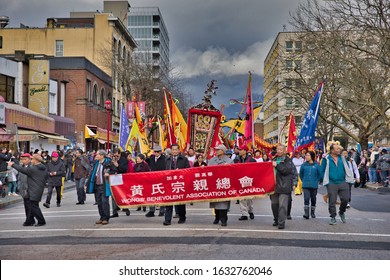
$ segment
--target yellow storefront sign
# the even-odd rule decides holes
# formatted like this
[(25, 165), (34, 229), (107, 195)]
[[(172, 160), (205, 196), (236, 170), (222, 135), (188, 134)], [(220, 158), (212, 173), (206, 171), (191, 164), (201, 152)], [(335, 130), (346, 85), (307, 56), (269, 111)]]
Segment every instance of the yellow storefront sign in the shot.
[(29, 65), (29, 75), (28, 98), (28, 108), (36, 112), (41, 114), (48, 115), (49, 111), (49, 60), (30, 60)]

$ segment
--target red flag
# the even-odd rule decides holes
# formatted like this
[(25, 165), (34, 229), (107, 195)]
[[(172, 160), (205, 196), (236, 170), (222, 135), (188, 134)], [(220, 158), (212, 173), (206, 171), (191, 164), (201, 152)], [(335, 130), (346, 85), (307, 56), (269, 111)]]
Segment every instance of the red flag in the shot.
[(251, 82), (251, 74), (249, 71), (249, 75), (247, 89), (245, 104), (246, 104), (246, 114), (245, 118), (246, 122), (245, 121), (244, 138), (244, 143), (250, 147), (250, 143), (254, 148), (253, 135), (254, 137), (253, 126), (253, 105), (252, 101)]
[(289, 123), (288, 137), (287, 142), (287, 151), (288, 153), (292, 153), (294, 150), (295, 142), (296, 144), (297, 134), (296, 129), (294, 116), (293, 116), (292, 112), (290, 112), (289, 119), (288, 123)]
[(164, 88), (164, 114), (165, 130), (165, 134), (167, 145), (167, 147), (171, 147), (171, 145), (175, 143), (175, 140), (173, 136), (172, 124), (171, 111), (170, 109), (168, 100), (167, 95)]

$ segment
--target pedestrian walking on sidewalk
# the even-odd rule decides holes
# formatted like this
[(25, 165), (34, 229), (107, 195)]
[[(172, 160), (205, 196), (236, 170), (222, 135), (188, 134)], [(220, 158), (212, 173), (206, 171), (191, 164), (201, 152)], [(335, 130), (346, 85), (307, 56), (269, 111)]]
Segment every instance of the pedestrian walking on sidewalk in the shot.
[(328, 200), (328, 208), (331, 219), (329, 225), (337, 225), (336, 216), (336, 206), (337, 196), (340, 196), (340, 201), (339, 214), (342, 224), (346, 222), (345, 212), (346, 210), (349, 198), (349, 183), (354, 183), (354, 178), (345, 158), (341, 154), (341, 147), (337, 144), (332, 144), (330, 147), (330, 153), (322, 160), (321, 167), (321, 174), (323, 174), (323, 185), (327, 188)]
[(57, 207), (60, 207), (61, 203), (61, 195), (62, 177), (64, 177), (66, 173), (66, 170), (63, 162), (59, 158), (59, 156), (57, 152), (53, 152), (51, 156), (51, 161), (47, 163), (47, 170), (49, 175), (48, 182), (48, 190), (47, 194), (46, 201), (43, 205), (44, 207), (49, 208), (50, 208), (50, 204), (53, 191), (54, 187), (56, 191), (56, 199)]
[(342, 156), (346, 159), (347, 163), (347, 164), (355, 179), (353, 183), (349, 183), (349, 198), (347, 206), (347, 208), (350, 208), (350, 205), (352, 193), (352, 186), (356, 185), (354, 184), (356, 183), (360, 183), (360, 174), (358, 169), (357, 164), (353, 158), (351, 157), (349, 157), (348, 151), (344, 149), (342, 152)]
[(46, 222), (39, 206), (39, 203), (41, 200), (48, 177), (48, 173), (46, 167), (43, 163), (42, 157), (38, 154), (33, 154), (31, 162), (31, 166), (25, 167), (18, 165), (13, 162), (9, 162), (8, 165), (14, 167), (19, 172), (27, 175), (27, 182), (28, 186), (27, 191), (29, 199), (29, 207), (30, 213), (27, 215), (36, 218), (38, 222), (35, 226), (45, 226)]
[[(304, 213), (303, 217), (306, 219), (309, 219), (309, 211), (312, 218), (316, 218), (315, 213), (317, 198), (316, 199), (317, 194), (318, 186), (322, 176), (321, 175), (320, 165), (316, 162), (315, 158), (316, 158), (314, 151), (308, 151), (305, 156), (305, 161), (300, 168), (299, 176), (302, 181), (302, 187), (304, 195)], [(311, 202), (311, 207), (309, 206)]]

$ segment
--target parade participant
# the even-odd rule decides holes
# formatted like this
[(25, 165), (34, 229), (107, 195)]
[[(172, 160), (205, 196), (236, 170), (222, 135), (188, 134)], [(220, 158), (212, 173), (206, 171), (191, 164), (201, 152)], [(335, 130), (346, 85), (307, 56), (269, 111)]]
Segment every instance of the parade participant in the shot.
[[(158, 171), (165, 170), (166, 168), (166, 158), (164, 154), (162, 153), (162, 149), (159, 145), (154, 148), (154, 154), (150, 156), (149, 162), (151, 171)], [(149, 212), (144, 216), (149, 217), (154, 217), (156, 208), (155, 206), (150, 206)], [(165, 211), (165, 207), (164, 206), (160, 206), (159, 211), (159, 215), (157, 216), (164, 216)]]
[[(31, 215), (31, 211), (30, 206), (28, 191), (28, 177), (26, 174), (19, 172), (18, 177), (18, 186), (19, 194), (21, 195), (23, 199), (26, 217), (26, 219), (24, 223), (23, 222), (23, 226), (32, 226), (36, 223), (35, 222), (34, 216)], [(27, 168), (31, 163), (31, 156), (29, 153), (25, 153), (20, 156), (21, 166)]]
[(323, 174), (323, 185), (327, 188), (328, 200), (328, 208), (331, 219), (329, 225), (337, 225), (336, 216), (336, 206), (337, 196), (339, 196), (341, 201), (339, 209), (339, 215), (342, 222), (345, 223), (346, 221), (345, 213), (349, 198), (349, 188), (348, 183), (353, 183), (354, 181), (353, 175), (349, 167), (345, 158), (341, 154), (341, 150), (340, 146), (336, 144), (332, 144), (330, 147), (330, 154), (323, 158), (321, 165), (321, 174)]
[(351, 156), (350, 158), (348, 151), (344, 149), (342, 152), (342, 156), (346, 159), (348, 166), (352, 173), (355, 179), (355, 182), (353, 183), (349, 183), (349, 198), (348, 203), (346, 207), (349, 208), (350, 208), (351, 197), (352, 193), (352, 187), (355, 183), (360, 183), (360, 174), (357, 165), (355, 161)]
[[(121, 153), (119, 149), (114, 149), (113, 159), (112, 161), (114, 165), (117, 169), (117, 173), (119, 174), (123, 174), (127, 173), (128, 167), (128, 161), (126, 152), (122, 152)], [(120, 209), (115, 201), (114, 197), (112, 196), (111, 198), (112, 202), (113, 214), (109, 217), (112, 218), (119, 217), (119, 213), (118, 212)], [(127, 216), (131, 215), (130, 214), (130, 210), (128, 209), (123, 209)]]
[(35, 226), (45, 226), (46, 222), (39, 206), (41, 199), (48, 177), (48, 173), (46, 167), (43, 163), (42, 157), (38, 154), (34, 154), (32, 157), (31, 164), (30, 166), (26, 167), (14, 164), (14, 162), (8, 162), (8, 165), (14, 167), (19, 172), (27, 175), (27, 182), (28, 186), (27, 191), (29, 199), (29, 212), (28, 217), (32, 217), (30, 221), (36, 218), (38, 222)]
[[(148, 164), (145, 160), (146, 158), (144, 154), (140, 153), (136, 156), (136, 163), (134, 166), (134, 173), (139, 172), (149, 172), (150, 170), (150, 168)], [(142, 208), (145, 213), (146, 211), (146, 206), (143, 206)], [(136, 211), (140, 211), (141, 209), (141, 207), (138, 207)]]
[(96, 221), (96, 224), (100, 224), (104, 225), (108, 224), (110, 216), (110, 211), (109, 198), (111, 194), (109, 183), (109, 174), (116, 174), (116, 167), (112, 163), (111, 159), (107, 157), (107, 153), (103, 150), (98, 150), (95, 156), (95, 161), (91, 172), (88, 179), (87, 193), (94, 193), (97, 201), (98, 208), (100, 219)]
[[(190, 165), (188, 159), (180, 153), (179, 146), (176, 144), (172, 144), (171, 149), (172, 155), (166, 159), (166, 170), (170, 170), (181, 169), (190, 168)], [(177, 206), (178, 210), (179, 219), (178, 223), (180, 224), (185, 223), (186, 219), (186, 207), (184, 203), (183, 205), (179, 205)], [(165, 219), (163, 223), (163, 225), (171, 225), (173, 206), (166, 206), (165, 215)]]
[[(304, 163), (305, 159), (302, 157), (306, 155), (307, 154), (303, 154), (303, 156), (301, 156), (301, 153), (297, 152), (295, 152), (294, 157), (292, 160), (297, 170), (297, 174), (299, 174), (301, 165)], [(299, 176), (298, 178), (298, 182), (297, 186), (294, 191), (295, 195), (301, 195), (302, 193), (302, 182)]]
[(256, 150), (254, 153), (254, 158), (256, 161), (257, 162), (263, 162), (263, 160), (262, 155), (260, 150)]
[(52, 195), (53, 189), (54, 187), (56, 190), (56, 197), (57, 207), (60, 207), (61, 201), (61, 195), (62, 177), (64, 177), (66, 173), (66, 170), (64, 164), (61, 159), (59, 161), (59, 156), (57, 152), (53, 152), (51, 156), (51, 161), (46, 164), (47, 166), (47, 170), (49, 174), (48, 183), (48, 190), (47, 194), (46, 201), (43, 205), (44, 207), (49, 208), (50, 208), (50, 203)]
[(190, 163), (190, 166), (193, 167), (196, 160), (196, 156), (195, 151), (191, 146), (188, 150), (188, 152), (187, 157)]
[[(240, 200), (240, 208), (242, 216), (239, 219), (240, 221), (247, 220), (249, 215), (250, 219), (254, 219), (253, 206), (253, 199), (242, 199), (244, 200)], [(234, 163), (239, 163), (256, 162), (256, 160), (249, 156), (248, 155), (248, 146), (244, 144), (240, 146), (239, 151), (239, 156), (234, 159)]]
[[(210, 204), (210, 208), (214, 208), (215, 214), (215, 219), (213, 223), (214, 224), (218, 224), (220, 220), (221, 222), (221, 226), (227, 226), (228, 214), (227, 216), (228, 211), (230, 208), (230, 201), (221, 201), (217, 202), (211, 202)], [(216, 156), (210, 159), (209, 164), (209, 166), (211, 166), (223, 164), (230, 164), (234, 162), (229, 158), (229, 157), (225, 155), (227, 148), (223, 145), (222, 144), (215, 147), (216, 152)]]
[(288, 200), (291, 195), (291, 193), (296, 186), (297, 182), (297, 172), (295, 167), (291, 159), (287, 155), (287, 148), (283, 145), (278, 145), (276, 150), (276, 154), (274, 158), (272, 163), (275, 168), (276, 176), (276, 182), (274, 194), (270, 195), (272, 212), (273, 212), (274, 221), (273, 226), (278, 226), (279, 229), (285, 229), (285, 221), (287, 217)]
[(86, 196), (85, 189), (86, 179), (88, 175), (90, 170), (90, 166), (89, 161), (84, 155), (84, 153), (81, 149), (77, 149), (76, 152), (76, 157), (74, 163), (74, 175), (76, 188), (77, 196), (77, 201), (76, 205), (82, 205), (84, 204), (86, 200)]
[(204, 158), (202, 154), (199, 154), (196, 159), (195, 164), (194, 162), (194, 167), (207, 166), (207, 164), (204, 160)]
[[(319, 164), (316, 161), (316, 157), (314, 151), (308, 151), (305, 156), (305, 161), (300, 168), (299, 176), (302, 181), (302, 185), (304, 196), (304, 213), (303, 217), (306, 219), (309, 219), (309, 209), (311, 213), (310, 214), (312, 218), (316, 218), (315, 214), (316, 204), (317, 199), (316, 199), (319, 182), (321, 179), (321, 173)], [(311, 203), (311, 209), (310, 206), (310, 201)]]

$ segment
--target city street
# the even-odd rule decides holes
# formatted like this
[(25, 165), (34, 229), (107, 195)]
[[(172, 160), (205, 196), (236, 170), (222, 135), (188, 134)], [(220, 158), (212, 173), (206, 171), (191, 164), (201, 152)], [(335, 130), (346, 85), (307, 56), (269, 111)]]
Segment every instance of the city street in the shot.
[(287, 221), (285, 230), (279, 230), (271, 225), (273, 221), (269, 197), (256, 199), (254, 207), (255, 220), (237, 221), (240, 216), (239, 206), (233, 202), (227, 228), (212, 224), (213, 219), (212, 210), (208, 208), (208, 203), (197, 203), (193, 205), (187, 205), (187, 223), (177, 225), (177, 219), (173, 219), (172, 225), (167, 227), (162, 225), (163, 217), (146, 218), (144, 212), (131, 209), (131, 215), (127, 217), (123, 211), (118, 218), (111, 219), (108, 225), (95, 225), (95, 221), (99, 218), (93, 195), (87, 195), (87, 203), (83, 205), (76, 205), (76, 193), (74, 187), (65, 192), (61, 207), (56, 207), (54, 202), (49, 210), (41, 206), (48, 225), (41, 227), (23, 227), (24, 217), (23, 203), (19, 202), (0, 209), (0, 258), (4, 260), (25, 259), (37, 260), (48, 259), (101, 259), (105, 260), (124, 259), (149, 260), (156, 259), (198, 260), (213, 259), (232, 259), (297, 260), (301, 259), (350, 260), (366, 259), (371, 260), (388, 260), (390, 256), (390, 193), (388, 189), (371, 190), (367, 189), (353, 189), (352, 206), (346, 213), (347, 223), (343, 225), (338, 217), (336, 226), (329, 225), (328, 211), (320, 193), (324, 193), (322, 186), (318, 193), (317, 218), (306, 220), (302, 218), (303, 210), (303, 196), (293, 196), (292, 220)]

